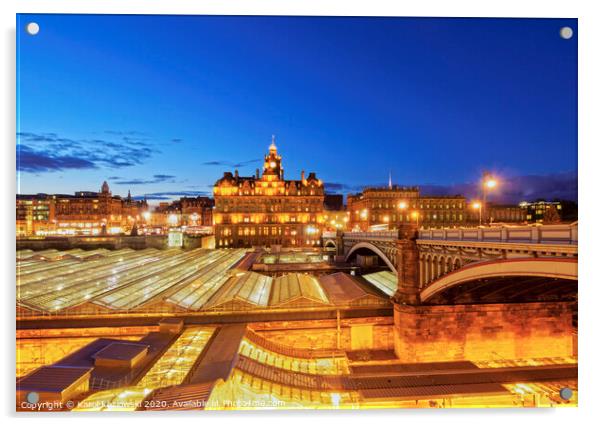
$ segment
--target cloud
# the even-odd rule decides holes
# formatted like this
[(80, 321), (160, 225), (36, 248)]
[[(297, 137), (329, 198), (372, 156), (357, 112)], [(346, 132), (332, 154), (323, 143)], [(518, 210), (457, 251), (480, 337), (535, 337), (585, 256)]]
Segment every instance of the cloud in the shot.
[(108, 178), (114, 181), (115, 184), (120, 185), (141, 185), (145, 184), (168, 183), (175, 183), (175, 176), (171, 175), (161, 174), (155, 174), (151, 179), (147, 179), (137, 178), (126, 180), (124, 178), (114, 177), (115, 179)]
[(360, 192), (363, 187), (359, 185), (349, 185), (344, 183), (334, 182), (324, 182), (324, 187), (326, 192), (335, 193), (339, 193)]
[(210, 166), (221, 166), (234, 168), (238, 168), (262, 161), (262, 159), (250, 159), (252, 160), (248, 160), (240, 162), (231, 162), (222, 160), (218, 160), (208, 161), (200, 164)]
[(70, 169), (93, 169), (97, 166), (92, 162), (82, 158), (66, 155), (59, 155), (52, 153), (43, 153), (35, 151), (26, 145), (20, 145), (18, 150), (17, 167), (19, 171), (35, 173), (53, 171), (58, 171)]
[(179, 138), (175, 138), (171, 139), (171, 142), (174, 143), (179, 143), (183, 142), (183, 139)]
[[(499, 204), (516, 204), (522, 201), (534, 201), (539, 199), (552, 200), (556, 199), (563, 200), (577, 201), (578, 176), (576, 171), (537, 175), (528, 175), (509, 177), (500, 177), (500, 186), (488, 194), (488, 200)], [(462, 195), (469, 199), (477, 199), (482, 197), (479, 181), (446, 185), (428, 184), (406, 185), (404, 186), (418, 186), (422, 196), (447, 196)], [(325, 190), (332, 193), (348, 193), (361, 192), (365, 186), (347, 184), (336, 182), (324, 182)], [(382, 184), (373, 186), (386, 186), (386, 182)]]
[(211, 196), (211, 192), (204, 191), (167, 191), (161, 192), (148, 193), (142, 196), (132, 197), (137, 200), (141, 200), (146, 199), (150, 201), (155, 200), (159, 201), (168, 200), (172, 200), (176, 198), (185, 197)]
[(107, 130), (104, 131), (105, 134), (120, 136), (146, 136), (147, 134), (143, 132), (133, 130), (131, 131), (108, 130)]
[[(529, 175), (500, 178), (500, 186), (488, 195), (488, 200), (498, 203), (516, 204), (522, 201), (533, 201), (539, 199), (552, 200), (556, 199), (577, 201), (578, 195), (578, 177), (576, 171), (538, 175)], [(480, 184), (476, 183), (464, 183), (449, 185), (419, 185), (421, 194), (430, 195), (463, 195), (470, 199), (481, 197)]]
[(114, 137), (119, 136), (118, 140), (113, 139), (85, 138), (72, 138), (62, 137), (55, 133), (41, 133), (23, 132), (17, 133), (18, 142), (17, 149), (17, 170), (24, 172), (39, 173), (75, 169), (122, 168), (142, 164), (154, 154), (159, 152), (148, 138), (139, 136), (141, 132), (128, 132), (104, 131)]

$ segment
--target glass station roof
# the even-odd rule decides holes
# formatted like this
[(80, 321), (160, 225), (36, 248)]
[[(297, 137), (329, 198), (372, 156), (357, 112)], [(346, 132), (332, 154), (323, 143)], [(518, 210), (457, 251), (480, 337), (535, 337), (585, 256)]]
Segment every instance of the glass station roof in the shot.
[(236, 301), (260, 307), (264, 307), (268, 306), (269, 298), (273, 281), (272, 277), (252, 272), (239, 272), (230, 278), (213, 300), (211, 307), (225, 304)]
[[(123, 249), (114, 251), (103, 249), (84, 251), (79, 249), (66, 251), (48, 250), (34, 252), (23, 250), (17, 252), (17, 304), (27, 311), (47, 313), (120, 312), (133, 310), (158, 309), (197, 311), (211, 309), (240, 310), (281, 308), (295, 306), (318, 306), (346, 304), (345, 298), (329, 297), (334, 288), (349, 288), (354, 282), (342, 274), (334, 274), (327, 279), (299, 273), (291, 273), (276, 278), (236, 268), (249, 252), (245, 249), (196, 249), (190, 250), (174, 249), (162, 250), (150, 248), (142, 250)], [(396, 288), (396, 276), (379, 273), (365, 276), (368, 281), (388, 294)]]
[(291, 302), (297, 299), (307, 299), (321, 303), (328, 304), (329, 300), (316, 277), (309, 275), (295, 273), (278, 277), (274, 280), (273, 289), (270, 296), (270, 305), (279, 305)]
[(362, 277), (388, 295), (393, 296), (397, 289), (397, 277), (395, 273), (388, 271), (382, 271), (378, 272), (364, 275)]

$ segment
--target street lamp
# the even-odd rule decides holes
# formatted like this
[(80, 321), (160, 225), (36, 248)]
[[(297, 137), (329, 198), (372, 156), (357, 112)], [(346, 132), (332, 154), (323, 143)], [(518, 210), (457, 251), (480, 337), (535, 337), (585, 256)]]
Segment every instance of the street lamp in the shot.
[(487, 195), (488, 191), (492, 190), (496, 187), (498, 183), (496, 179), (489, 173), (485, 173), (483, 176), (483, 180), (482, 184), (483, 188), (483, 204), (486, 210), (486, 219), (489, 224), (489, 212), (487, 209)]
[(413, 211), (410, 216), (416, 220), (416, 224), (418, 227), (419, 215), (417, 211)]
[(482, 222), (482, 204), (479, 202), (474, 202), (472, 205), (473, 209), (477, 210), (478, 208), (479, 214), (479, 226), (481, 226)]

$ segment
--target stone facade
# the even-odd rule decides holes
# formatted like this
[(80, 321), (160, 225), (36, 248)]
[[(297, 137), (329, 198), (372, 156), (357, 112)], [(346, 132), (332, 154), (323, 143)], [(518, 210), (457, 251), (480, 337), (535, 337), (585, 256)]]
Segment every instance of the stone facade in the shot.
[[(284, 345), (307, 349), (337, 349), (337, 331), (336, 320), (311, 320), (309, 321), (288, 321), (250, 324), (250, 327), (264, 337)], [(364, 318), (341, 319), (340, 349), (346, 350), (367, 349), (392, 349), (394, 343), (393, 322), (391, 317), (368, 317)], [(358, 335), (363, 338), (357, 339)], [(368, 335), (369, 339), (364, 338)]]
[(135, 224), (140, 225), (143, 221), (143, 213), (149, 210), (146, 201), (137, 201), (132, 198), (130, 192), (126, 198), (112, 195), (108, 185), (105, 180), (99, 192), (79, 191), (73, 195), (59, 194), (38, 194), (32, 195), (18, 194), (16, 198), (16, 213), (17, 237), (68, 235), (101, 235), (129, 233)]
[(406, 224), (401, 226), (399, 230), (399, 238), (397, 241), (397, 253), (398, 259), (397, 263), (398, 279), (398, 289), (394, 297), (395, 302), (405, 304), (415, 305), (419, 303), (420, 280), (419, 271), (419, 256), (420, 256), (416, 242), (417, 234), (417, 227), (415, 226)]
[(438, 361), (531, 358), (570, 356), (574, 354), (572, 315), (573, 302), (499, 304), (475, 304), (435, 306), (421, 305), (420, 296), (419, 252), (416, 242), (417, 230), (410, 226), (400, 227), (398, 242), (398, 289), (394, 297), (394, 345), (397, 356), (405, 362), (429, 362)]
[(305, 247), (319, 245), (324, 222), (324, 184), (312, 172), (306, 177), (303, 171), (300, 180), (285, 180), (281, 158), (273, 141), (264, 160), (263, 173), (260, 177), (258, 168), (255, 176), (245, 177), (239, 175), (237, 170), (234, 174), (227, 172), (216, 182), (213, 190), (215, 199), (214, 224), (216, 248), (264, 246)]
[(446, 197), (428, 196), (421, 195), (418, 187), (403, 187), (395, 185), (387, 187), (373, 187), (365, 188), (363, 193), (348, 195), (347, 200), (347, 208), (349, 212), (349, 230), (366, 232), (378, 226), (379, 230), (395, 229), (404, 224), (414, 223), (418, 222), (421, 226), (433, 228), (461, 226), (466, 223), (467, 215), (467, 205), (465, 197), (459, 195)]
[(441, 361), (506, 359), (573, 356), (572, 312), (571, 303), (548, 303), (436, 306), (414, 306), (395, 304), (394, 314), (395, 332), (395, 350), (398, 357), (405, 362), (428, 362)]

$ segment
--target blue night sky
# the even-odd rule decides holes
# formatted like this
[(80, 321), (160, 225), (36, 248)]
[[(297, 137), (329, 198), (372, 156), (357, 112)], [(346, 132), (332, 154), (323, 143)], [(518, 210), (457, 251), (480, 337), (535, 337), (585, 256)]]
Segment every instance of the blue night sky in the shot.
[[(146, 16), (80, 15), (19, 15), (17, 24), (18, 172), (20, 193), (71, 193), (78, 190), (98, 190), (103, 180), (108, 180), (114, 194), (146, 195), (153, 201), (210, 193), (212, 184), (225, 172), (238, 168), (241, 175), (253, 175), (274, 134), (288, 179), (299, 179), (301, 170), (315, 171), (332, 192), (353, 193), (365, 185), (386, 184), (390, 170), (395, 184), (423, 186), (423, 192), (438, 195), (462, 192), (471, 197), (482, 172), (490, 169), (501, 179), (496, 201), (559, 197), (577, 199), (577, 19), (472, 19)], [(40, 32), (32, 37), (23, 30), (30, 20), (40, 24)], [(569, 25), (575, 33), (571, 40), (560, 38), (559, 29)]]

